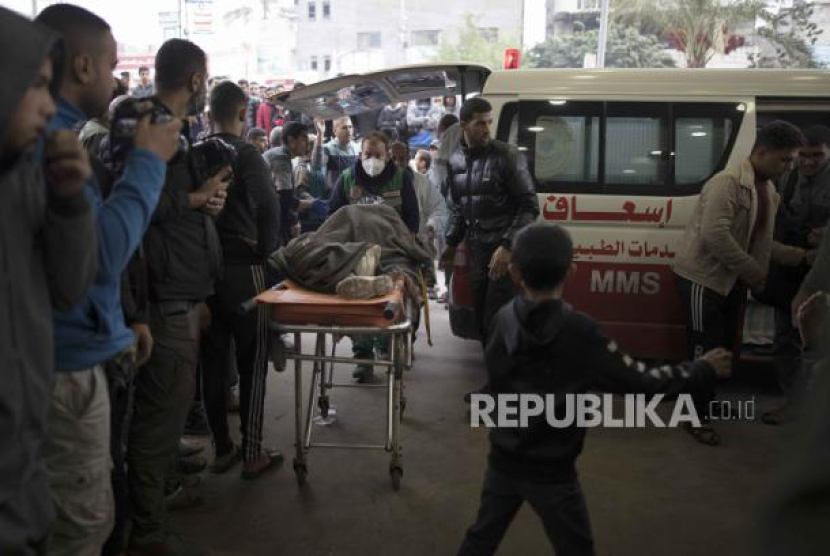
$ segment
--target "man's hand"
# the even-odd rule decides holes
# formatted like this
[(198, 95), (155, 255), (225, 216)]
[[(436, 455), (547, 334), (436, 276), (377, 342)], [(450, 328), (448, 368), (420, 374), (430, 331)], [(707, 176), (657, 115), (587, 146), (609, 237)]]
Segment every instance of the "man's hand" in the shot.
[(426, 237), (431, 240), (435, 239), (436, 232), (434, 227), (430, 225), (427, 225), (426, 228), (425, 233), (426, 231)]
[(456, 247), (452, 246), (447, 246), (444, 250), (440, 257), (438, 267), (440, 271), (446, 272), (452, 268), (454, 261), (456, 251)]
[(818, 343), (821, 324), (826, 315), (828, 308), (828, 300), (827, 295), (820, 291), (814, 293), (803, 302), (799, 306), (796, 312), (796, 325), (802, 337), (803, 345), (806, 349), (813, 347)]
[(141, 366), (147, 362), (151, 355), (154, 341), (149, 326), (146, 324), (137, 323), (132, 325), (131, 327), (136, 336), (136, 365)]
[(499, 246), (494, 253), (489, 264), (489, 278), (493, 281), (501, 279), (507, 272), (508, 266), (511, 260), (511, 254), (510, 250), (503, 246)]
[(137, 148), (142, 148), (153, 152), (166, 162), (172, 159), (178, 150), (179, 144), (179, 137), (182, 126), (182, 122), (177, 119), (164, 123), (156, 124), (150, 124), (150, 115), (145, 115), (139, 122), (133, 145)]
[(70, 130), (58, 130), (51, 134), (45, 142), (44, 159), (44, 171), (50, 195), (57, 199), (67, 199), (83, 193), (87, 182), (92, 174), (90, 163), (86, 152), (81, 146), (77, 134)]
[(290, 234), (292, 238), (294, 238), (298, 237), (301, 233), (302, 229), (301, 227), (301, 223), (297, 222), (299, 223), (294, 224), (290, 229)]
[[(230, 167), (226, 167), (219, 172), (213, 177), (209, 179), (197, 190), (189, 194), (190, 204), (192, 208), (198, 209), (204, 207), (213, 199), (215, 204), (215, 198), (218, 192), (227, 188), (227, 183), (232, 175), (232, 171)], [(224, 200), (221, 205), (224, 206)]]
[(216, 194), (208, 200), (206, 204), (201, 209), (202, 211), (215, 218), (220, 214), (224, 207), (227, 197), (227, 192), (224, 188), (218, 190)]
[(326, 125), (324, 120), (318, 119), (314, 119), (314, 125), (315, 129), (318, 140), (321, 145), (324, 140), (325, 130)]
[(732, 371), (732, 353), (722, 348), (716, 348), (704, 354), (700, 359), (710, 364), (715, 370), (716, 377), (721, 379), (730, 378)]

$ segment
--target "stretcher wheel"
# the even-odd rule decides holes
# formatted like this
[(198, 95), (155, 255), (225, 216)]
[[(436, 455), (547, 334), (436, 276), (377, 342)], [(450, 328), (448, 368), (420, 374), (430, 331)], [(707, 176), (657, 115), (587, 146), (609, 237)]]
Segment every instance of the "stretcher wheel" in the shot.
[(321, 415), (324, 419), (328, 417), (330, 407), (330, 403), (328, 397), (320, 397), (320, 398), (318, 403)]
[(398, 467), (392, 467), (390, 470), (391, 481), (392, 483), (392, 487), (395, 492), (399, 491), (403, 472), (402, 468)]
[(295, 460), (293, 464), (295, 474), (299, 486), (303, 486), (306, 482), (307, 470), (306, 464), (302, 462)]

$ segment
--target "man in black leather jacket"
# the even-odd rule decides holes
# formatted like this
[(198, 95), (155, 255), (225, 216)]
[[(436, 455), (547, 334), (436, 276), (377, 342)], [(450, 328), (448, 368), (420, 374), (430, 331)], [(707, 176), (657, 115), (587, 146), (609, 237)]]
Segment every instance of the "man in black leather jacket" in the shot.
[(491, 322), (500, 308), (512, 299), (515, 292), (507, 273), (513, 239), (520, 230), (538, 217), (539, 211), (534, 185), (524, 159), (514, 147), (490, 137), (490, 129), (493, 123), (492, 108), (487, 100), (477, 97), (466, 101), (461, 110), (461, 140), (448, 160), (447, 185), (450, 194), (451, 214), (446, 236), (447, 247), (442, 255), (442, 268), (451, 268), (456, 246), (465, 240), (470, 264), (470, 272), (475, 314), (482, 341), (486, 344)]

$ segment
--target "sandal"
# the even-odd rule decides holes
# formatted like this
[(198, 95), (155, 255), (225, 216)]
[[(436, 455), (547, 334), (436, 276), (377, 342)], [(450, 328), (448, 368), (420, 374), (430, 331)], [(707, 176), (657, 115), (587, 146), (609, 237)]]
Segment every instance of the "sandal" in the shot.
[(696, 441), (709, 446), (717, 446), (721, 444), (721, 439), (717, 432), (710, 425), (706, 424), (696, 427), (688, 423), (684, 424), (685, 429)]
[(277, 450), (263, 450), (261, 457), (264, 456), (268, 458), (268, 463), (265, 465), (255, 470), (242, 469), (241, 478), (245, 480), (252, 480), (260, 477), (269, 471), (279, 468), (282, 464), (284, 460), (283, 454)]

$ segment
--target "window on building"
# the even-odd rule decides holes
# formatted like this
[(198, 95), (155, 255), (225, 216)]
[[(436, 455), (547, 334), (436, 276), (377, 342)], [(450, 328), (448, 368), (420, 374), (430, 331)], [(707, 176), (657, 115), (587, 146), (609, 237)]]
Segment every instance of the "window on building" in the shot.
[(313, 72), (318, 70), (318, 57), (316, 56), (311, 56), (310, 59), (310, 68)]
[(362, 32), (357, 34), (357, 48), (360, 50), (376, 49), (381, 47), (381, 32)]
[(325, 72), (329, 72), (331, 71), (332, 63), (332, 59), (330, 55), (325, 55), (324, 58), (324, 70)]
[(308, 20), (311, 21), (315, 21), (316, 19), (316, 3), (314, 0), (310, 0), (308, 3)]
[(577, 0), (577, 11), (600, 11), (600, 4), (599, 0)]
[(438, 45), (440, 41), (441, 31), (437, 30), (418, 30), (412, 32), (411, 45), (414, 46), (434, 46)]
[(322, 18), (325, 20), (329, 20), (331, 16), (331, 11), (330, 0), (322, 0)]
[(498, 39), (498, 28), (494, 27), (482, 27), (478, 29), (480, 37), (486, 41), (491, 42), (496, 42)]

